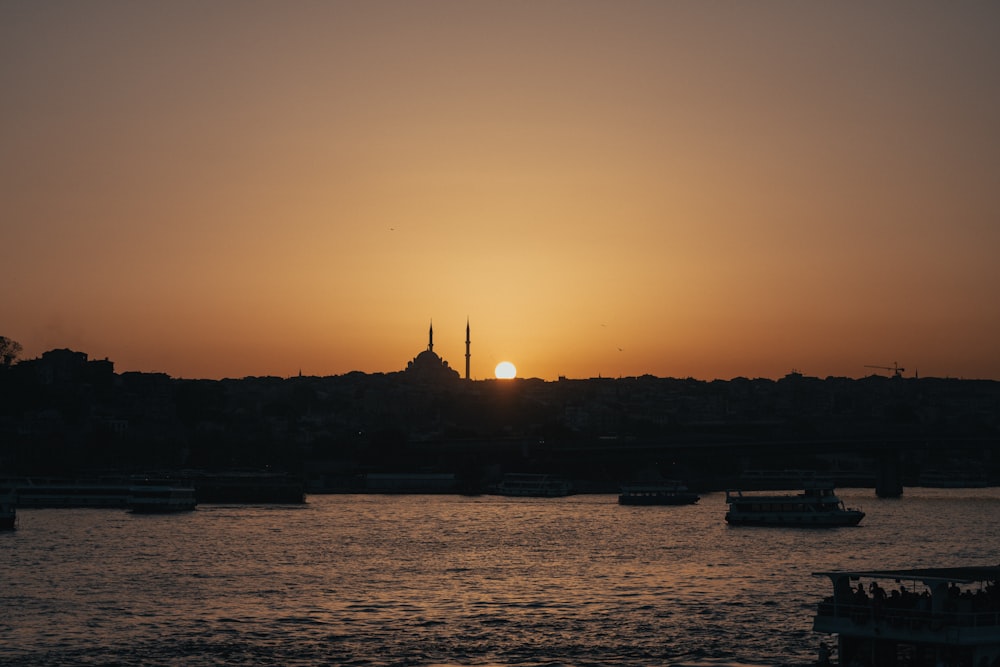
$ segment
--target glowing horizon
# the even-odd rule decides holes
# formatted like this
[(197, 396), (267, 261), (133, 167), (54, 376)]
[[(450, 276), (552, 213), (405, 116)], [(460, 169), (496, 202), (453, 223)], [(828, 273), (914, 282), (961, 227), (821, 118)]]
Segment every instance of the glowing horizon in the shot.
[(465, 369), (465, 322), (471, 322), (471, 376), (490, 379), (501, 359), (516, 359), (519, 378), (655, 376), (709, 379), (781, 377), (796, 368), (806, 375), (860, 377), (897, 362), (908, 375), (1000, 379), (1000, 310), (994, 305), (1000, 280), (999, 114), (1000, 5), (915, 2), (897, 6), (548, 3), (243, 3), (123, 5), (99, 0), (85, 5), (38, 3), (0, 4), (0, 83), (6, 91), (0, 167), (0, 276), (6, 285), (0, 334), (22, 343), (26, 360), (60, 347), (115, 361), (115, 369), (196, 378), (397, 372), (424, 347), (427, 320), (435, 318), (435, 350), (455, 369)]

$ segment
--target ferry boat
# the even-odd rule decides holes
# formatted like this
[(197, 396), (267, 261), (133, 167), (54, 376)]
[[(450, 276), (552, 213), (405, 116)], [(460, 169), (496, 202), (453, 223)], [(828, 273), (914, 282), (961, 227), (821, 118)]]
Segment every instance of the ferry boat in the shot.
[(837, 661), (841, 666), (860, 665), (867, 667), (975, 667), (996, 665), (1000, 658), (1000, 566), (818, 572), (813, 575), (830, 578), (834, 593), (819, 604), (813, 624), (814, 631), (837, 635)]
[(122, 508), (127, 506), (129, 486), (119, 481), (98, 480), (88, 481), (43, 479), (22, 479), (17, 482), (16, 487), (19, 507), (28, 508)]
[(676, 481), (667, 481), (659, 483), (631, 483), (622, 486), (618, 498), (618, 503), (622, 505), (679, 505), (694, 504), (700, 499), (699, 495), (690, 491), (683, 483)]
[(15, 489), (7, 489), (0, 492), (0, 530), (11, 530), (15, 529), (17, 521), (16, 511), (17, 497)]
[(505, 475), (496, 488), (496, 493), (503, 496), (522, 497), (561, 497), (570, 495), (572, 491), (572, 486), (567, 480), (547, 474), (510, 473)]
[(169, 513), (191, 511), (196, 508), (196, 500), (195, 489), (191, 487), (153, 485), (131, 486), (128, 501), (129, 509), (135, 513)]
[(866, 514), (860, 510), (852, 508), (848, 510), (829, 485), (806, 488), (803, 493), (782, 495), (764, 494), (745, 494), (741, 491), (726, 490), (726, 502), (730, 507), (724, 518), (730, 525), (747, 525), (821, 527), (853, 526), (858, 524)]

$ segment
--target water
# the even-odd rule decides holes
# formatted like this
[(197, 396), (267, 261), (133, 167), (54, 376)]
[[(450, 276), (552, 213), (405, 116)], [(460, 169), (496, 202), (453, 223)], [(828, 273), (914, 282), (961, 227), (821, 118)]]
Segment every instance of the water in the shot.
[(869, 489), (839, 491), (849, 505), (860, 505), (869, 513), (859, 527), (819, 530), (728, 527), (724, 521), (724, 494), (706, 494), (698, 505), (678, 507), (620, 507), (611, 495), (585, 495), (559, 499), (440, 496), (310, 496), (307, 506), (201, 506), (193, 513), (168, 516), (134, 515), (121, 510), (21, 510), (19, 531), (0, 535), (0, 664), (21, 665), (507, 665), (628, 666), (803, 665), (813, 662), (821, 637), (810, 629), (816, 602), (831, 591), (829, 582), (810, 573), (830, 569), (998, 564), (1000, 489), (948, 490), (908, 489), (901, 500), (877, 500)]

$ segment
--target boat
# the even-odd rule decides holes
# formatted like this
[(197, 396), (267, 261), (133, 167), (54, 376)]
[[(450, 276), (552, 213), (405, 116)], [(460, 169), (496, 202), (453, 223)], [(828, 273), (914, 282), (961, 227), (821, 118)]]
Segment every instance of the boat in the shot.
[(99, 480), (23, 479), (15, 483), (19, 506), (24, 508), (127, 508), (129, 485), (120, 481)]
[(694, 504), (700, 499), (699, 495), (689, 490), (685, 485), (678, 481), (666, 481), (657, 483), (630, 483), (622, 486), (618, 497), (618, 503), (622, 505), (679, 505)]
[(729, 509), (724, 517), (730, 525), (747, 525), (821, 527), (854, 526), (858, 524), (866, 514), (859, 509), (848, 509), (835, 494), (832, 486), (812, 486), (797, 494), (778, 495), (757, 493), (745, 494), (740, 490), (726, 490), (726, 499)]
[(129, 509), (135, 513), (151, 514), (156, 513), (169, 513), (191, 511), (196, 508), (195, 488), (191, 487), (156, 485), (143, 485), (130, 487), (128, 502)]
[(828, 577), (833, 585), (833, 594), (819, 603), (813, 623), (813, 631), (837, 635), (837, 661), (841, 666), (858, 665), (869, 667), (934, 667), (940, 665), (955, 667), (993, 666), (1000, 661), (1000, 590), (996, 587), (1000, 577), (1000, 566), (818, 572), (813, 576)]
[(524, 497), (561, 497), (570, 495), (572, 491), (572, 486), (567, 480), (554, 476), (546, 474), (518, 473), (507, 473), (496, 487), (496, 493), (501, 496)]
[(12, 530), (16, 528), (17, 520), (16, 510), (17, 500), (17, 495), (15, 489), (7, 489), (0, 492), (0, 530)]

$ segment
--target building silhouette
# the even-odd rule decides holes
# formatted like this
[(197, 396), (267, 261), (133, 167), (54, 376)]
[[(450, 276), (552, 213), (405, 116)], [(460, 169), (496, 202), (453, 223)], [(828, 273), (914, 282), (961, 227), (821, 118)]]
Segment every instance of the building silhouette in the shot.
[[(431, 322), (429, 330), (428, 346), (407, 364), (405, 371), (406, 376), (419, 382), (432, 383), (449, 382), (460, 378), (459, 372), (451, 368), (448, 363), (433, 351), (433, 323)], [(468, 377), (469, 353), (469, 330), (467, 325), (466, 377)]]

